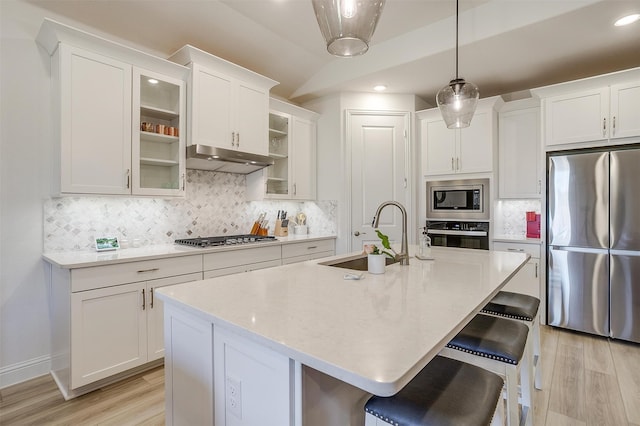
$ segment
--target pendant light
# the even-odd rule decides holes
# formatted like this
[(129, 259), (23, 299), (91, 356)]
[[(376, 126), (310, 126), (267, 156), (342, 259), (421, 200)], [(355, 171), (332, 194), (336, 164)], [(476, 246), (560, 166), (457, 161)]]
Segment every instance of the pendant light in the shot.
[(351, 57), (364, 54), (368, 50), (370, 40), (374, 32), (383, 8), (385, 0), (312, 0), (314, 11), (321, 31), (327, 45), (328, 52), (338, 57)]
[(456, 0), (456, 77), (438, 92), (436, 97), (436, 101), (445, 122), (449, 129), (463, 128), (469, 126), (477, 105), (479, 97), (479, 91), (476, 85), (463, 79), (458, 77), (458, 0)]

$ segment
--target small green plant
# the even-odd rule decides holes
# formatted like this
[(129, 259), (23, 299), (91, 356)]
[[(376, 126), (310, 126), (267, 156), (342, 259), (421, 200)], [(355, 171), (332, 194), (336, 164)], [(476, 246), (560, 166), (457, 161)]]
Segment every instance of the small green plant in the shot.
[[(389, 237), (381, 232), (377, 228), (375, 231), (378, 237), (381, 241), (381, 243), (385, 250), (380, 249), (375, 244), (373, 247), (373, 254), (384, 254), (391, 258), (395, 258), (397, 254), (390, 245), (389, 241)], [(393, 254), (388, 251), (389, 249)]]

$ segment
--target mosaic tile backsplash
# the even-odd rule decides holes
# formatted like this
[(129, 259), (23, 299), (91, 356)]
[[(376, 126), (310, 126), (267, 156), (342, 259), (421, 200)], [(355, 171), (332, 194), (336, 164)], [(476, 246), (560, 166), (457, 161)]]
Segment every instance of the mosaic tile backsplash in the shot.
[(300, 202), (292, 201), (246, 201), (246, 180), (244, 175), (195, 170), (187, 170), (187, 185), (185, 198), (112, 197), (86, 196), (50, 198), (44, 201), (44, 252), (94, 249), (95, 236), (115, 236), (131, 245), (143, 245), (172, 244), (176, 238), (191, 238), (216, 235), (248, 233), (259, 214), (266, 211), (272, 231), (278, 210), (286, 210), (291, 218), (300, 210), (306, 214), (310, 234), (336, 234), (337, 203), (333, 201)]
[(540, 200), (530, 199), (532, 200), (500, 200), (495, 202), (493, 213), (494, 219), (494, 226), (493, 235), (496, 236), (522, 238), (526, 237), (526, 217), (525, 213), (528, 211), (534, 211), (539, 214), (541, 209), (541, 204)]

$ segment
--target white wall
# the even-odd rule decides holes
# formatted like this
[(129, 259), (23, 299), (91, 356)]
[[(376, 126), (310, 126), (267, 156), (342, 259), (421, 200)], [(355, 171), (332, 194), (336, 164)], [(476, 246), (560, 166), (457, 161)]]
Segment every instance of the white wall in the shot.
[(50, 160), (48, 55), (37, 46), (34, 40), (43, 17), (33, 8), (23, 3), (2, 0), (0, 4), (1, 47), (0, 52), (0, 115), (1, 119), (0, 192), (1, 207), (0, 224), (0, 386), (49, 371), (49, 346), (47, 294), (44, 264), (41, 259), (42, 243), (42, 200), (49, 192)]

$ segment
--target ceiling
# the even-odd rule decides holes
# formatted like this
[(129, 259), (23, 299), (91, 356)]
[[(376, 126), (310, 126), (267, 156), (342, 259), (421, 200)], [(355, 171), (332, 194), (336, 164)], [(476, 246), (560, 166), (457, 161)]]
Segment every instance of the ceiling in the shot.
[[(156, 54), (168, 56), (187, 43), (280, 82), (271, 93), (297, 103), (341, 91), (372, 92), (374, 84), (385, 84), (388, 92), (415, 94), (432, 105), (437, 91), (455, 76), (455, 0), (387, 0), (368, 52), (363, 56), (346, 59), (328, 55), (309, 0), (23, 0), (54, 13), (52, 17), (65, 23), (93, 28)], [(514, 97), (531, 88), (640, 66), (640, 22), (624, 27), (613, 27), (615, 19), (632, 12), (640, 13), (640, 1), (590, 0), (460, 0), (460, 37), (459, 61), (460, 75), (478, 86), (482, 97), (510, 94)]]

